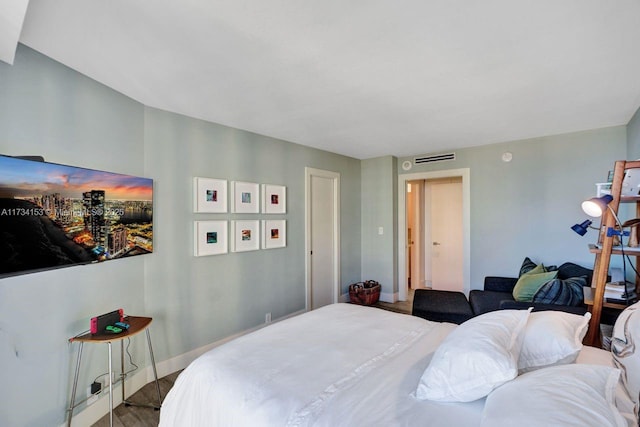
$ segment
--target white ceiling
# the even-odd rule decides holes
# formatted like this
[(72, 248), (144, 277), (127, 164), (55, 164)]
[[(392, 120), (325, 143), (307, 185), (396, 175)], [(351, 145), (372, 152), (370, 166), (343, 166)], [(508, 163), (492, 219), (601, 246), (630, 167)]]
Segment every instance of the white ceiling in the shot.
[(0, 4), (0, 60), (12, 64), (14, 59), (16, 47), (18, 42), (28, 3), (28, 0), (3, 0)]
[(640, 105), (640, 1), (636, 0), (315, 0), (30, 0), (20, 42), (147, 105), (362, 159), (385, 155), (408, 156), (479, 145), (626, 124)]

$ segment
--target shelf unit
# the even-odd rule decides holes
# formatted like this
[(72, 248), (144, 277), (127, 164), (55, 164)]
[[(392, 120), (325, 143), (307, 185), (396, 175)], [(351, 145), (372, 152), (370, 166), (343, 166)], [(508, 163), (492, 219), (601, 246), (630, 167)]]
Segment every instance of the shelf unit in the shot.
[[(595, 254), (594, 269), (591, 288), (585, 288), (585, 302), (589, 307), (592, 315), (588, 331), (584, 341), (586, 344), (598, 347), (601, 345), (600, 338), (600, 323), (603, 307), (618, 309), (624, 309), (626, 305), (607, 303), (604, 298), (605, 285), (607, 281), (611, 255), (626, 255), (636, 257), (636, 268), (638, 268), (638, 256), (640, 256), (640, 249), (614, 246), (614, 236), (607, 236), (607, 228), (616, 228), (616, 220), (611, 210), (617, 214), (621, 203), (636, 203), (635, 217), (640, 217), (640, 196), (632, 197), (622, 196), (622, 186), (626, 170), (633, 169), (640, 169), (640, 161), (616, 161), (614, 167), (613, 180), (611, 184), (611, 195), (613, 199), (609, 205), (611, 209), (606, 209), (602, 214), (597, 244), (589, 245), (589, 251)], [(640, 281), (636, 274), (636, 292), (640, 291)]]

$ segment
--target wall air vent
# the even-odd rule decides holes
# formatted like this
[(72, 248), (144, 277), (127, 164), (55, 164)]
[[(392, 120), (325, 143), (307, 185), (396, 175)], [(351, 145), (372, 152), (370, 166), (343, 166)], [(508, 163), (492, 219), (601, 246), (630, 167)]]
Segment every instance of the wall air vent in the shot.
[(455, 153), (445, 153), (447, 154), (442, 154), (419, 157), (414, 159), (414, 164), (421, 164), (434, 163), (444, 161), (450, 161), (456, 159)]

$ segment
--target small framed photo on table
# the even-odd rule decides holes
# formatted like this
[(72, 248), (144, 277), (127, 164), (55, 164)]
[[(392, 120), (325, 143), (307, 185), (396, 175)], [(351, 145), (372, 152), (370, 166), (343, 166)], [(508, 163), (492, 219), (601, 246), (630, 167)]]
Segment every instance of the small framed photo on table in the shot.
[(231, 252), (241, 252), (259, 250), (260, 248), (259, 220), (236, 220), (231, 222), (232, 235), (231, 244)]
[(259, 184), (253, 183), (233, 181), (232, 184), (232, 213), (259, 213)]
[(286, 187), (280, 185), (262, 184), (262, 212), (266, 214), (286, 214)]
[(194, 221), (194, 256), (202, 256), (224, 254), (228, 252), (228, 241), (227, 237), (228, 231), (228, 221)]
[(194, 212), (199, 213), (227, 213), (227, 180), (194, 177)]
[(262, 220), (262, 249), (268, 249), (281, 248), (286, 247), (286, 220)]

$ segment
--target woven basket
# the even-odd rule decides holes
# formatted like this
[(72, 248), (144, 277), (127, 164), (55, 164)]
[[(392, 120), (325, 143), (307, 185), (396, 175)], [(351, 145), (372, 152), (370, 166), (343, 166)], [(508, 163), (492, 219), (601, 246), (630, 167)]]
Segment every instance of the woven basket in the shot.
[(381, 286), (378, 282), (371, 280), (367, 280), (369, 281), (354, 283), (349, 286), (349, 290), (350, 302), (361, 305), (370, 305), (375, 304), (379, 299)]

